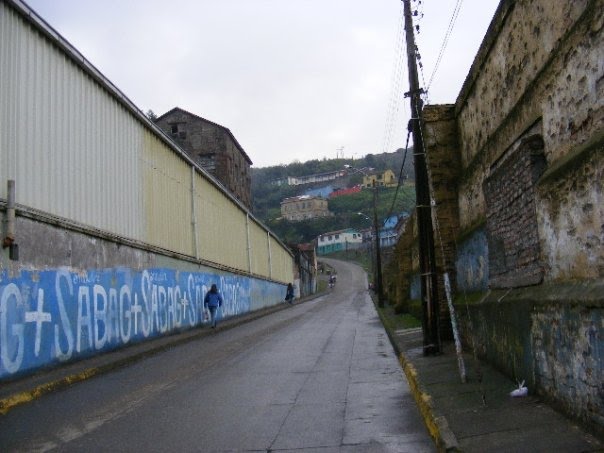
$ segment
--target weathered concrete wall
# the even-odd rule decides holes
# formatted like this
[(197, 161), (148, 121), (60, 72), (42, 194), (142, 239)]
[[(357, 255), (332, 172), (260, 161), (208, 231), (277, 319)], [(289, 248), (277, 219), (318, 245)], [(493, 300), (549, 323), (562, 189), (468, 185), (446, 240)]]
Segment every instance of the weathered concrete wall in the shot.
[(423, 111), (423, 128), (424, 144), (431, 196), (435, 203), (432, 209), (432, 220), (434, 231), (434, 240), (439, 306), (439, 332), (442, 339), (452, 339), (452, 332), (443, 274), (448, 273), (450, 282), (456, 282), (456, 268), (455, 263), (456, 245), (455, 241), (459, 228), (459, 218), (457, 202), (457, 186), (459, 177), (460, 167), (457, 133), (457, 125), (454, 105), (426, 106)]
[(604, 369), (602, 365), (604, 346), (604, 302), (602, 298), (604, 287), (602, 282), (536, 286), (510, 291), (499, 290), (486, 293), (479, 301), (469, 302), (461, 293), (457, 299), (461, 314), (459, 320), (467, 344), (472, 344), (478, 354), (516, 380), (525, 381), (529, 391), (538, 393), (567, 413), (576, 417), (600, 432), (604, 426)]
[(538, 1), (502, 1), (501, 12), (485, 40), (485, 44), (465, 85), (457, 105), (460, 127), (460, 139), (463, 167), (475, 174), (466, 176), (464, 188), (460, 193), (460, 213), (462, 227), (467, 227), (484, 215), (484, 200), (481, 194), (482, 176), (487, 173), (489, 162), (493, 161), (525, 130), (542, 117), (546, 157), (550, 163), (566, 154), (573, 143), (583, 143), (593, 132), (602, 128), (602, 48), (602, 1), (550, 2), (542, 0)]
[[(604, 0), (553, 2), (545, 0), (503, 0), (456, 103), (461, 167), (458, 199), (460, 225), (457, 260), (458, 303), (463, 303), (467, 292), (486, 290), (485, 277), (490, 289), (509, 288), (504, 292), (485, 293), (480, 303), (470, 304), (471, 320), (461, 319), (466, 343), (478, 345), (479, 353), (514, 377), (528, 380), (530, 390), (545, 395), (571, 414), (604, 430), (602, 343), (604, 332), (602, 314), (604, 263), (604, 217), (602, 181), (604, 174), (604, 37)], [(485, 247), (481, 225), (488, 240)], [(469, 275), (462, 279), (464, 268)]]
[[(393, 249), (391, 260), (383, 274), (384, 287), (387, 300), (400, 312), (409, 312), (411, 300), (420, 299), (419, 282), (419, 262), (417, 238), (417, 219), (415, 211), (408, 220), (398, 242)], [(413, 275), (417, 276), (417, 285), (413, 284)]]
[(59, 225), (55, 226), (26, 217), (17, 217), (16, 229), (25, 246), (19, 249), (19, 261), (9, 261), (6, 253), (0, 254), (0, 381), (35, 372), (37, 369), (76, 360), (177, 331), (194, 328), (203, 324), (203, 298), (212, 283), (217, 283), (225, 302), (218, 317), (227, 318), (281, 303), (286, 285), (197, 264), (192, 261), (147, 248), (116, 242), (102, 236)]
[(604, 130), (590, 141), (579, 147), (547, 172), (540, 182), (537, 192), (539, 236), (542, 240), (542, 260), (548, 280), (557, 281), (576, 279), (599, 279), (604, 275)]
[[(426, 107), (424, 129), (428, 162), (442, 158), (443, 167), (454, 162), (443, 149), (459, 156), (458, 176), (451, 185), (453, 173), (434, 171), (430, 176), (437, 207), (435, 215), (440, 232), (452, 229), (458, 319), (466, 346), (475, 345), (479, 354), (516, 379), (528, 381), (530, 391), (544, 395), (568, 413), (604, 432), (604, 318), (604, 191), (604, 0), (579, 0), (571, 2), (552, 2), (548, 0), (502, 0), (454, 108), (455, 133), (444, 127), (448, 106)], [(440, 203), (451, 203), (446, 187), (457, 196), (457, 216), (439, 214)], [(399, 273), (411, 290), (414, 273)], [(402, 236), (397, 248), (408, 245), (410, 230)]]

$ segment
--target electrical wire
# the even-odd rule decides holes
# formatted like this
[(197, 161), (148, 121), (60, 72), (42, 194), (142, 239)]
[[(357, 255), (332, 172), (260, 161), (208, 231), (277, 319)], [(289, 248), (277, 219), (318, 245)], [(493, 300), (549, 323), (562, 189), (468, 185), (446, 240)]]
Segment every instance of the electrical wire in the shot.
[(400, 187), (403, 180), (403, 177), (402, 177), (406, 159), (408, 151), (409, 139), (410, 139), (411, 131), (408, 131), (405, 150), (397, 184), (396, 190), (388, 213), (385, 219), (389, 219), (393, 213), (394, 207), (399, 190)]
[(449, 24), (438, 55), (436, 63), (429, 80), (426, 90), (428, 90), (431, 86), (435, 76), (438, 70), (447, 46), (450, 37), (461, 8), (463, 0), (457, 0), (454, 10), (450, 19)]
[(397, 123), (397, 119), (401, 103), (399, 99), (399, 95), (402, 91), (403, 75), (405, 74), (404, 65), (404, 57), (405, 53), (403, 49), (403, 38), (404, 24), (403, 15), (400, 13), (400, 19), (398, 24), (395, 45), (395, 53), (392, 70), (390, 92), (386, 113), (382, 144), (382, 152), (388, 152), (392, 143), (393, 132)]

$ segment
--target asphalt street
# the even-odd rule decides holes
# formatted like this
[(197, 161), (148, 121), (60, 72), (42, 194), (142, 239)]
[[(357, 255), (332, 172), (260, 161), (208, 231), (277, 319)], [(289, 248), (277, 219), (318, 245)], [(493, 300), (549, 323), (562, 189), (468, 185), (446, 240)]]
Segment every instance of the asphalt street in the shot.
[(434, 445), (423, 422), (395, 354), (366, 290), (365, 272), (353, 264), (337, 262), (338, 284), (327, 294), (230, 329), (218, 329), (210, 335), (173, 347), (127, 366), (82, 382), (14, 408), (0, 419), (0, 451), (139, 451), (154, 452), (177, 451), (224, 452), (270, 451), (349, 452), (432, 452)]

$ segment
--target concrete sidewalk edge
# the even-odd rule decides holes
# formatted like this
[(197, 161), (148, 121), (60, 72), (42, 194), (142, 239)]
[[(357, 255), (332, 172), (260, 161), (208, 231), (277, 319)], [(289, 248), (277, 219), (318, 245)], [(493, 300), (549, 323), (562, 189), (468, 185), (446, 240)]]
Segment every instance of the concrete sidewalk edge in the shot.
[[(82, 371), (77, 372), (33, 386), (27, 390), (16, 392), (0, 399), (0, 415), (4, 415), (16, 407), (34, 400), (44, 395), (67, 387), (71, 385), (122, 367), (163, 351), (169, 348), (201, 338), (212, 333), (208, 328), (197, 327), (192, 329), (135, 344), (125, 348), (120, 349), (79, 361), (84, 368)], [(285, 303), (279, 303), (273, 306), (257, 310), (253, 312), (225, 320), (218, 326), (218, 330), (224, 330), (231, 329), (270, 314), (291, 307)], [(306, 302), (325, 295), (324, 291), (301, 299), (297, 299), (294, 305)], [(108, 360), (105, 364), (98, 366), (86, 366), (86, 362), (101, 358)], [(126, 355), (126, 357), (113, 360), (110, 359), (112, 355)], [(60, 365), (50, 371), (56, 371), (60, 368)], [(77, 366), (79, 362), (73, 362), (72, 366)], [(27, 376), (22, 379), (32, 378)]]
[(423, 390), (416, 371), (412, 363), (406, 358), (404, 354), (399, 352), (399, 361), (408, 381), (412, 393), (417, 404), (425, 424), (439, 451), (444, 452), (460, 452), (459, 445), (456, 437), (449, 427), (445, 417), (436, 414), (432, 402), (432, 397)]
[(417, 404), (425, 424), (439, 451), (448, 453), (461, 452), (456, 436), (449, 427), (448, 422), (444, 416), (436, 414), (432, 402), (431, 396), (424, 391), (418, 378), (417, 372), (412, 364), (400, 349), (393, 337), (394, 333), (390, 330), (374, 300), (374, 305), (380, 319), (389, 338), (391, 344), (398, 357), (402, 369), (408, 381), (413, 396)]

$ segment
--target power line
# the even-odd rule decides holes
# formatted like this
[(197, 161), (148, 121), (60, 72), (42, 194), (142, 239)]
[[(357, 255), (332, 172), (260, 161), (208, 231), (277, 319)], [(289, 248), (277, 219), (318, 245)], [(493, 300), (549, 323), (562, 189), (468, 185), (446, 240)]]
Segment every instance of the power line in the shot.
[(402, 13), (400, 16), (395, 44), (395, 53), (392, 70), (391, 79), (391, 88), (387, 107), (385, 123), (382, 144), (382, 152), (386, 152), (390, 149), (392, 141), (393, 131), (397, 122), (397, 117), (400, 106), (399, 95), (402, 91), (402, 87), (404, 71), (404, 54), (402, 37), (404, 28), (404, 23)]
[(431, 75), (427, 87), (428, 91), (432, 83), (440, 65), (450, 37), (461, 8), (463, 0), (457, 0), (454, 10), (450, 19), (446, 33), (438, 55), (436, 63)]
[(388, 213), (385, 219), (389, 219), (393, 212), (394, 207), (401, 183), (403, 179), (402, 177), (406, 159), (407, 155), (409, 142), (411, 131), (408, 131), (407, 139), (405, 149), (405, 151), (402, 162), (397, 185), (395, 193)]

